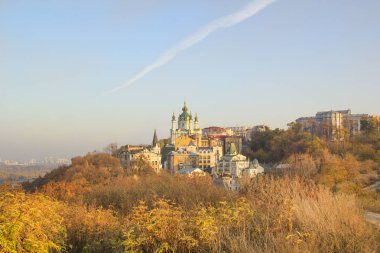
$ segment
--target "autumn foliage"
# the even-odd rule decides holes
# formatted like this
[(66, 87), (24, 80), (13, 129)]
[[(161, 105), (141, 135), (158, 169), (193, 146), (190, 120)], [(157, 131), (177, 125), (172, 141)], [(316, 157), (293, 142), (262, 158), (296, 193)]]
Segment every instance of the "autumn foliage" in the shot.
[[(116, 158), (106, 154), (91, 154), (73, 159), (73, 165), (66, 167), (62, 167), (31, 183), (24, 185), (28, 192), (5, 187), (0, 191), (0, 252), (192, 252), (375, 252), (379, 251), (379, 231), (365, 221), (362, 210), (355, 196), (342, 194), (340, 190), (332, 191), (327, 187), (347, 188), (355, 192), (355, 184), (348, 184), (349, 179), (372, 173), (374, 164), (357, 160), (353, 158), (345, 159), (334, 154), (321, 152), (320, 156), (325, 160), (317, 160), (310, 154), (295, 154), (288, 158), (292, 166), (291, 171), (258, 177), (244, 183), (240, 193), (235, 193), (214, 185), (210, 177), (188, 177), (163, 173), (159, 175), (151, 174), (127, 175)], [(334, 170), (335, 177), (329, 177), (330, 172), (321, 174), (321, 170)], [(362, 186), (368, 182), (363, 178)], [(357, 166), (361, 169), (350, 171)], [(325, 185), (316, 184), (315, 180)]]
[(40, 194), (26, 194), (21, 191), (9, 189), (3, 186), (0, 190), (0, 252), (8, 253), (19, 252), (60, 252), (65, 250), (66, 229), (64, 225), (64, 221), (61, 215), (62, 204), (58, 202)]

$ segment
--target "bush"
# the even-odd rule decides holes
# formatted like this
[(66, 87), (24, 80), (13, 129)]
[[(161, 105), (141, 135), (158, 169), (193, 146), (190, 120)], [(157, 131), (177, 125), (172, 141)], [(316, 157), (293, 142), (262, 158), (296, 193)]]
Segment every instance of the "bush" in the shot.
[(5, 253), (10, 252), (58, 252), (64, 249), (66, 232), (60, 212), (62, 205), (58, 202), (48, 198), (39, 194), (25, 194), (24, 192), (8, 189), (3, 186), (0, 190), (0, 251)]
[(80, 205), (71, 205), (66, 207), (65, 211), (63, 212), (64, 222), (68, 234), (66, 243), (68, 251), (73, 253), (90, 252), (123, 252), (122, 242), (123, 232), (123, 222), (117, 217), (115, 213), (110, 210), (105, 210), (91, 207), (87, 207)]
[(236, 194), (214, 185), (212, 181), (211, 177), (195, 177), (191, 178), (186, 176), (175, 176), (163, 173), (160, 175), (134, 176), (126, 177), (116, 181), (109, 185), (100, 184), (93, 187), (91, 191), (84, 195), (84, 202), (91, 205), (100, 206), (104, 208), (112, 208), (123, 214), (128, 214), (139, 201), (144, 201), (149, 207), (153, 207), (156, 200), (161, 198), (165, 198), (183, 206), (185, 209), (191, 209), (201, 205), (206, 205), (216, 203), (222, 201), (236, 198)]

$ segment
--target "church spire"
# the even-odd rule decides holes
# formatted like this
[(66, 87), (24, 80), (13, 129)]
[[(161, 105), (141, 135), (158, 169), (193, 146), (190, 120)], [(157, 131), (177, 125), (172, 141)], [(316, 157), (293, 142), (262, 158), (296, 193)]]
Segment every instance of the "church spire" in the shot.
[(187, 112), (188, 110), (187, 104), (185, 100), (184, 102), (184, 107), (182, 109), (183, 112)]
[(152, 145), (154, 147), (158, 145), (158, 140), (156, 130), (155, 128), (154, 133)]

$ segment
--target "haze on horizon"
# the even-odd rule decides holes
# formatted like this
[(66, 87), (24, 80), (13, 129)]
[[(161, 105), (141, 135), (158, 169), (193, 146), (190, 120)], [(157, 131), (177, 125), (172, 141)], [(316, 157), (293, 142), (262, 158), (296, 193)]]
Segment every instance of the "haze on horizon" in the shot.
[(301, 116), (311, 116), (318, 111), (351, 108), (353, 113), (380, 114), (380, 31), (380, 2), (376, 0), (355, 1), (351, 0), (322, 1), (278, 0), (252, 17), (232, 27), (216, 31), (201, 42), (182, 52), (164, 66), (145, 76), (130, 87), (105, 96), (99, 94), (119, 86), (170, 48), (211, 21), (237, 11), (253, 1), (245, 0), (216, 0), (180, 2), (171, 0), (125, 1), (114, 0), (106, 1), (95, 0), (46, 2), (33, 0), (0, 0), (0, 158), (22, 160), (47, 156), (70, 157), (101, 149), (109, 143), (116, 142), (120, 145), (128, 144), (150, 143), (155, 127), (160, 138), (168, 137), (172, 112), (179, 113), (185, 98), (192, 113), (198, 112), (201, 128), (212, 125), (229, 126), (266, 124), (273, 128), (281, 127)]

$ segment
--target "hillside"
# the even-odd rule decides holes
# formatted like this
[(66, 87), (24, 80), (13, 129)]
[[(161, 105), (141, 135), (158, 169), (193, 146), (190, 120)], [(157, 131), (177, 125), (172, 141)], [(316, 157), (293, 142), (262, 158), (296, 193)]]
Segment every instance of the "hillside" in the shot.
[[(0, 248), (2, 252), (11, 252), (16, 248), (37, 252), (232, 252), (380, 252), (380, 232), (378, 227), (365, 220), (374, 218), (379, 210), (379, 194), (370, 187), (378, 179), (378, 135), (362, 135), (345, 143), (330, 143), (307, 134), (292, 126), (287, 130), (258, 133), (250, 144), (251, 150), (245, 150), (250, 155), (278, 163), (287, 164), (286, 169), (273, 169), (265, 175), (241, 182), (241, 192), (235, 193), (214, 185), (211, 176), (195, 177), (172, 175), (164, 171), (160, 174), (154, 173), (146, 163), (140, 163), (138, 169), (127, 174), (117, 158), (107, 154), (97, 153), (74, 158), (71, 165), (56, 169), (30, 183), (23, 183), (24, 190), (1, 187), (1, 210), (0, 223), (6, 232), (0, 235)], [(17, 225), (16, 231), (13, 224)]]
[[(10, 215), (1, 216), (0, 224), (5, 224), (5, 230), (10, 231), (9, 222), (18, 222), (21, 228), (11, 233), (3, 233), (1, 239), (2, 252), (11, 252), (14, 241), (19, 248), (31, 248), (39, 252), (50, 250), (73, 252), (153, 252), (157, 251), (166, 252), (358, 252), (375, 252), (380, 250), (378, 229), (366, 222), (361, 208), (355, 196), (337, 193), (333, 193), (325, 187), (319, 186), (309, 179), (298, 177), (267, 175), (245, 183), (240, 193), (234, 193), (213, 185), (210, 177), (194, 177), (174, 176), (164, 173), (160, 175), (146, 174), (126, 176), (117, 159), (105, 154), (90, 154), (73, 159), (73, 165), (55, 170), (25, 187), (36, 193), (27, 193), (2, 187), (1, 213)], [(18, 214), (22, 215), (22, 220), (16, 220)]]

